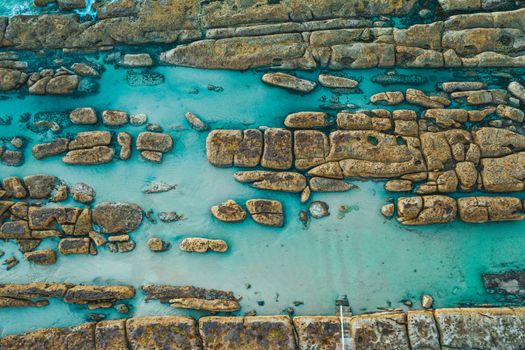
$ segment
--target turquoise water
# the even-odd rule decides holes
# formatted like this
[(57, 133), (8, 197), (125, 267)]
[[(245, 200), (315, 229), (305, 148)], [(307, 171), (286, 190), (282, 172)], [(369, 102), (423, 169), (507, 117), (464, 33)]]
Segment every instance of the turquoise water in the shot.
[[(525, 267), (523, 252), (525, 248), (525, 222), (473, 225), (456, 222), (444, 225), (423, 227), (403, 227), (394, 220), (385, 220), (378, 210), (391, 195), (384, 192), (382, 182), (355, 182), (361, 189), (339, 194), (314, 194), (312, 199), (325, 201), (330, 205), (331, 216), (313, 221), (305, 229), (298, 218), (300, 210), (307, 207), (300, 204), (298, 195), (256, 190), (233, 180), (234, 168), (220, 169), (207, 164), (204, 146), (206, 135), (190, 129), (184, 118), (184, 112), (192, 111), (215, 128), (279, 127), (287, 113), (305, 110), (316, 110), (333, 95), (328, 89), (318, 88), (312, 94), (301, 96), (264, 85), (260, 80), (263, 72), (231, 72), (162, 67), (155, 69), (166, 76), (166, 83), (153, 87), (130, 87), (126, 82), (126, 71), (107, 66), (97, 94), (81, 97), (36, 97), (10, 93), (0, 104), (2, 113), (13, 117), (13, 124), (0, 127), (1, 137), (23, 136), (29, 139), (25, 164), (19, 168), (0, 166), (0, 176), (23, 176), (42, 172), (60, 177), (70, 184), (85, 182), (97, 189), (97, 201), (129, 201), (155, 211), (174, 211), (185, 216), (185, 220), (170, 224), (145, 222), (132, 236), (138, 247), (131, 253), (117, 255), (101, 248), (97, 256), (60, 256), (57, 264), (50, 266), (33, 266), (24, 261), (14, 242), (0, 242), (0, 249), (19, 258), (21, 263), (10, 271), (0, 271), (0, 281), (25, 283), (39, 281), (104, 284), (121, 283), (139, 287), (142, 283), (191, 284), (202, 287), (231, 290), (242, 299), (240, 314), (253, 309), (260, 315), (280, 313), (298, 300), (305, 304), (295, 308), (296, 314), (334, 314), (334, 299), (341, 294), (347, 294), (354, 312), (359, 313), (383, 307), (403, 307), (401, 300), (409, 298), (417, 305), (421, 293), (432, 293), (437, 307), (449, 307), (464, 303), (495, 303), (493, 297), (485, 293), (480, 276), (482, 272)], [(58, 157), (37, 161), (31, 157), (30, 150), (34, 143), (48, 140), (54, 135), (30, 133), (18, 119), (24, 112), (63, 111), (90, 105), (98, 110), (112, 108), (147, 114), (150, 122), (158, 123), (175, 138), (175, 148), (160, 165), (143, 162), (134, 152), (131, 160), (95, 167), (66, 166)], [(84, 322), (91, 310), (55, 301), (49, 307), (0, 310), (0, 336), (42, 327), (67, 326)], [(256, 197), (277, 199), (284, 202), (286, 223), (283, 229), (263, 227), (248, 219), (243, 224), (225, 224), (212, 219), (209, 207), (230, 198), (241, 202)], [(187, 254), (178, 249), (178, 243), (189, 235), (225, 239), (231, 246), (227, 254)], [(365, 93), (341, 95), (339, 103), (356, 103), (360, 108), (375, 108), (367, 102), (370, 95), (386, 88), (370, 82), (371, 76), (386, 70), (348, 71), (347, 75), (362, 80), (360, 87)], [(133, 305), (132, 315), (187, 313), (156, 302), (144, 303), (140, 291)], [(397, 70), (411, 74), (416, 72), (429, 78), (422, 90), (433, 91), (437, 82), (450, 79), (457, 73), (426, 70), (411, 71)], [(179, 185), (175, 191), (159, 194), (143, 194), (141, 189), (151, 181), (163, 181)], [(146, 243), (151, 236), (158, 236), (172, 243), (172, 250), (158, 254), (149, 252)], [(355, 208), (342, 218), (338, 215), (338, 207), (344, 204)], [(208, 91), (208, 83), (224, 87), (224, 92)], [(122, 128), (136, 136), (144, 127)], [(56, 247), (57, 240), (44, 241), (40, 247)], [(303, 77), (315, 78), (319, 72), (298, 74)], [(63, 131), (70, 134), (81, 129), (70, 127)], [(387, 90), (404, 89), (408, 86), (390, 86)], [(265, 300), (265, 306), (257, 306), (260, 300)], [(114, 311), (108, 317), (120, 317)]]

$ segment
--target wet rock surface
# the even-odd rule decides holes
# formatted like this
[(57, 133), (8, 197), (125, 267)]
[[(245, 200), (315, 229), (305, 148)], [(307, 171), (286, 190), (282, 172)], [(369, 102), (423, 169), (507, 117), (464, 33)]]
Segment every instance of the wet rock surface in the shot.
[(228, 200), (221, 204), (212, 207), (211, 212), (214, 217), (221, 221), (228, 222), (239, 222), (244, 220), (246, 216), (246, 213), (242, 207), (233, 200)]
[(205, 253), (209, 251), (218, 252), (225, 252), (229, 249), (227, 243), (223, 240), (218, 240), (210, 239), (195, 237), (186, 238), (182, 240), (179, 246), (182, 251), (190, 252)]
[(251, 199), (246, 202), (246, 206), (253, 220), (258, 223), (263, 225), (270, 226), (280, 227), (284, 225), (284, 213), (282, 203), (276, 200), (258, 199)]

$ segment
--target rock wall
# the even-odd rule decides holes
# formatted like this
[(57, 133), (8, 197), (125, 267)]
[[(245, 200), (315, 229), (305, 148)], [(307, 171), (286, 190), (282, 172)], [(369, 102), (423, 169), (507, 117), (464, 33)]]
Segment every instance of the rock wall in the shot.
[[(167, 349), (276, 349), (314, 349), (333, 350), (341, 348), (341, 319), (336, 316), (300, 316), (292, 318), (287, 316), (203, 317), (199, 320), (181, 316), (151, 316), (84, 324), (76, 327), (44, 329), (20, 335), (11, 335), (0, 339), (0, 348), (6, 350), (43, 348), (50, 349), (98, 349), (102, 350)], [(345, 343), (354, 345), (355, 349), (521, 349), (524, 341), (525, 308), (456, 308), (399, 312), (385, 312), (348, 317), (344, 318)]]

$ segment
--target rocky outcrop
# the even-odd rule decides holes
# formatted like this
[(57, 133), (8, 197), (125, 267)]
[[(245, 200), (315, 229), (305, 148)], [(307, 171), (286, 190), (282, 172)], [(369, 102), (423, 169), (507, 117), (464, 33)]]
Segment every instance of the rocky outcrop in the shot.
[(287, 115), (284, 121), (284, 125), (289, 128), (294, 129), (300, 129), (321, 128), (327, 126), (327, 117), (326, 113), (322, 112), (298, 112)]
[(457, 214), (457, 205), (456, 200), (450, 197), (437, 195), (431, 196), (405, 197), (399, 198), (397, 202), (397, 218), (400, 223), (407, 225), (416, 225), (442, 223), (450, 222), (456, 218)]
[(179, 316), (154, 316), (150, 317), (133, 318), (126, 321), (126, 334), (129, 346), (133, 349), (161, 349), (167, 347), (177, 349), (199, 349), (201, 346), (201, 340), (197, 333), (196, 323), (192, 318)]
[(263, 140), (261, 131), (254, 129), (246, 130), (214, 130), (209, 133), (206, 142), (206, 153), (209, 162), (215, 166), (222, 167), (232, 166), (249, 167), (253, 167), (258, 165), (262, 154)]
[(476, 223), (481, 223), (491, 221), (522, 220), (525, 216), (523, 212), (523, 204), (519, 198), (509, 197), (468, 197), (457, 199), (459, 216), (462, 221)]
[(239, 310), (240, 307), (232, 292), (211, 289), (207, 289), (190, 286), (147, 285), (142, 285), (142, 290), (146, 296), (146, 300), (158, 300), (162, 303), (169, 303), (172, 307), (179, 308), (185, 308), (215, 312), (230, 312)]
[(285, 172), (263, 171), (256, 170), (254, 171), (246, 171), (236, 172), (234, 175), (235, 180), (244, 183), (248, 183), (253, 187), (260, 189), (291, 192), (302, 192), (306, 186), (306, 178), (301, 174), (293, 172)]

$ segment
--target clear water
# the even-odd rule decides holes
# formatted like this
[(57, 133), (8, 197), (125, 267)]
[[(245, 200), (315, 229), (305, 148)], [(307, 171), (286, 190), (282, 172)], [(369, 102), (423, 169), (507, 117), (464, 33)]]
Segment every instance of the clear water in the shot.
[[(290, 112), (319, 109), (320, 99), (332, 96), (330, 91), (320, 88), (310, 95), (302, 96), (266, 86), (260, 80), (262, 72), (230, 72), (168, 67), (156, 68), (166, 76), (166, 83), (153, 87), (129, 87), (126, 82), (126, 71), (108, 66), (100, 82), (101, 88), (98, 94), (79, 98), (38, 97), (14, 95), (0, 102), (1, 112), (13, 116), (13, 124), (0, 127), (0, 136), (26, 136), (29, 140), (25, 164), (18, 168), (0, 166), (0, 176), (23, 176), (42, 172), (58, 176), (71, 184), (82, 181), (96, 187), (98, 201), (126, 201), (138, 203), (146, 210), (173, 211), (185, 215), (186, 220), (169, 224), (145, 222), (132, 236), (138, 246), (132, 253), (114, 254), (102, 249), (97, 256), (60, 256), (56, 265), (36, 266), (25, 263), (14, 242), (0, 242), (0, 249), (19, 258), (22, 262), (11, 271), (0, 271), (0, 281), (25, 283), (39, 281), (106, 284), (123, 283), (139, 287), (142, 283), (190, 284), (202, 287), (230, 290), (242, 297), (240, 314), (253, 309), (260, 315), (280, 313), (296, 301), (303, 301), (304, 305), (294, 308), (298, 315), (335, 313), (334, 299), (341, 294), (347, 294), (354, 312), (372, 311), (380, 307), (403, 307), (402, 299), (411, 298), (417, 306), (421, 293), (433, 294), (436, 307), (451, 307), (464, 302), (479, 303), (496, 302), (483, 289), (480, 273), (514, 267), (525, 268), (523, 253), (525, 249), (524, 222), (473, 225), (458, 223), (420, 227), (403, 227), (394, 220), (385, 220), (378, 211), (390, 195), (384, 192), (382, 182), (358, 182), (359, 190), (337, 194), (314, 194), (313, 199), (326, 201), (332, 210), (329, 217), (311, 222), (306, 229), (298, 219), (299, 211), (307, 207), (300, 204), (298, 195), (256, 190), (234, 181), (232, 175), (236, 169), (219, 169), (207, 164), (204, 147), (206, 134), (189, 129), (183, 114), (189, 110), (200, 116), (214, 128), (244, 128), (262, 126), (281, 127), (284, 116)], [(99, 110), (112, 108), (147, 114), (150, 122), (161, 124), (175, 139), (175, 147), (160, 166), (140, 161), (136, 152), (129, 161), (115, 161), (108, 165), (93, 167), (66, 166), (58, 157), (37, 161), (30, 156), (31, 146), (52, 136), (32, 134), (17, 120), (23, 112), (64, 111), (83, 106), (92, 106)], [(85, 322), (90, 310), (55, 301), (45, 308), (0, 309), (0, 335), (53, 326), (67, 326)], [(256, 197), (280, 199), (285, 205), (286, 225), (281, 229), (262, 227), (249, 219), (240, 224), (221, 223), (211, 217), (209, 207), (232, 197), (239, 202)], [(196, 236), (225, 239), (231, 245), (228, 254), (191, 254), (181, 252), (177, 247), (182, 238)], [(363, 108), (375, 108), (367, 103), (369, 95), (386, 89), (370, 81), (371, 76), (384, 70), (346, 72), (350, 76), (362, 79), (360, 87), (366, 93), (343, 95), (341, 101), (356, 104)], [(144, 303), (140, 291), (133, 305), (133, 315), (189, 313), (156, 302)], [(430, 79), (423, 89), (433, 91), (435, 82), (451, 79), (454, 71), (440, 72), (428, 70), (406, 71), (399, 72), (423, 74)], [(166, 193), (145, 195), (141, 190), (151, 180), (178, 184), (177, 190)], [(149, 252), (146, 243), (151, 236), (158, 236), (172, 243), (172, 250), (158, 254)], [(353, 210), (342, 217), (338, 215), (338, 207), (343, 204), (352, 206)], [(219, 93), (206, 90), (208, 84), (221, 85), (225, 90)], [(56, 247), (57, 241), (48, 239), (40, 247)], [(129, 127), (124, 129), (136, 136), (143, 128)], [(319, 72), (298, 74), (313, 79)], [(80, 128), (67, 128), (65, 132), (75, 132)], [(265, 306), (256, 305), (259, 300), (265, 300)], [(407, 88), (393, 85), (387, 89)], [(114, 311), (108, 317), (120, 317)], [(200, 94), (188, 93), (196, 88)]]

